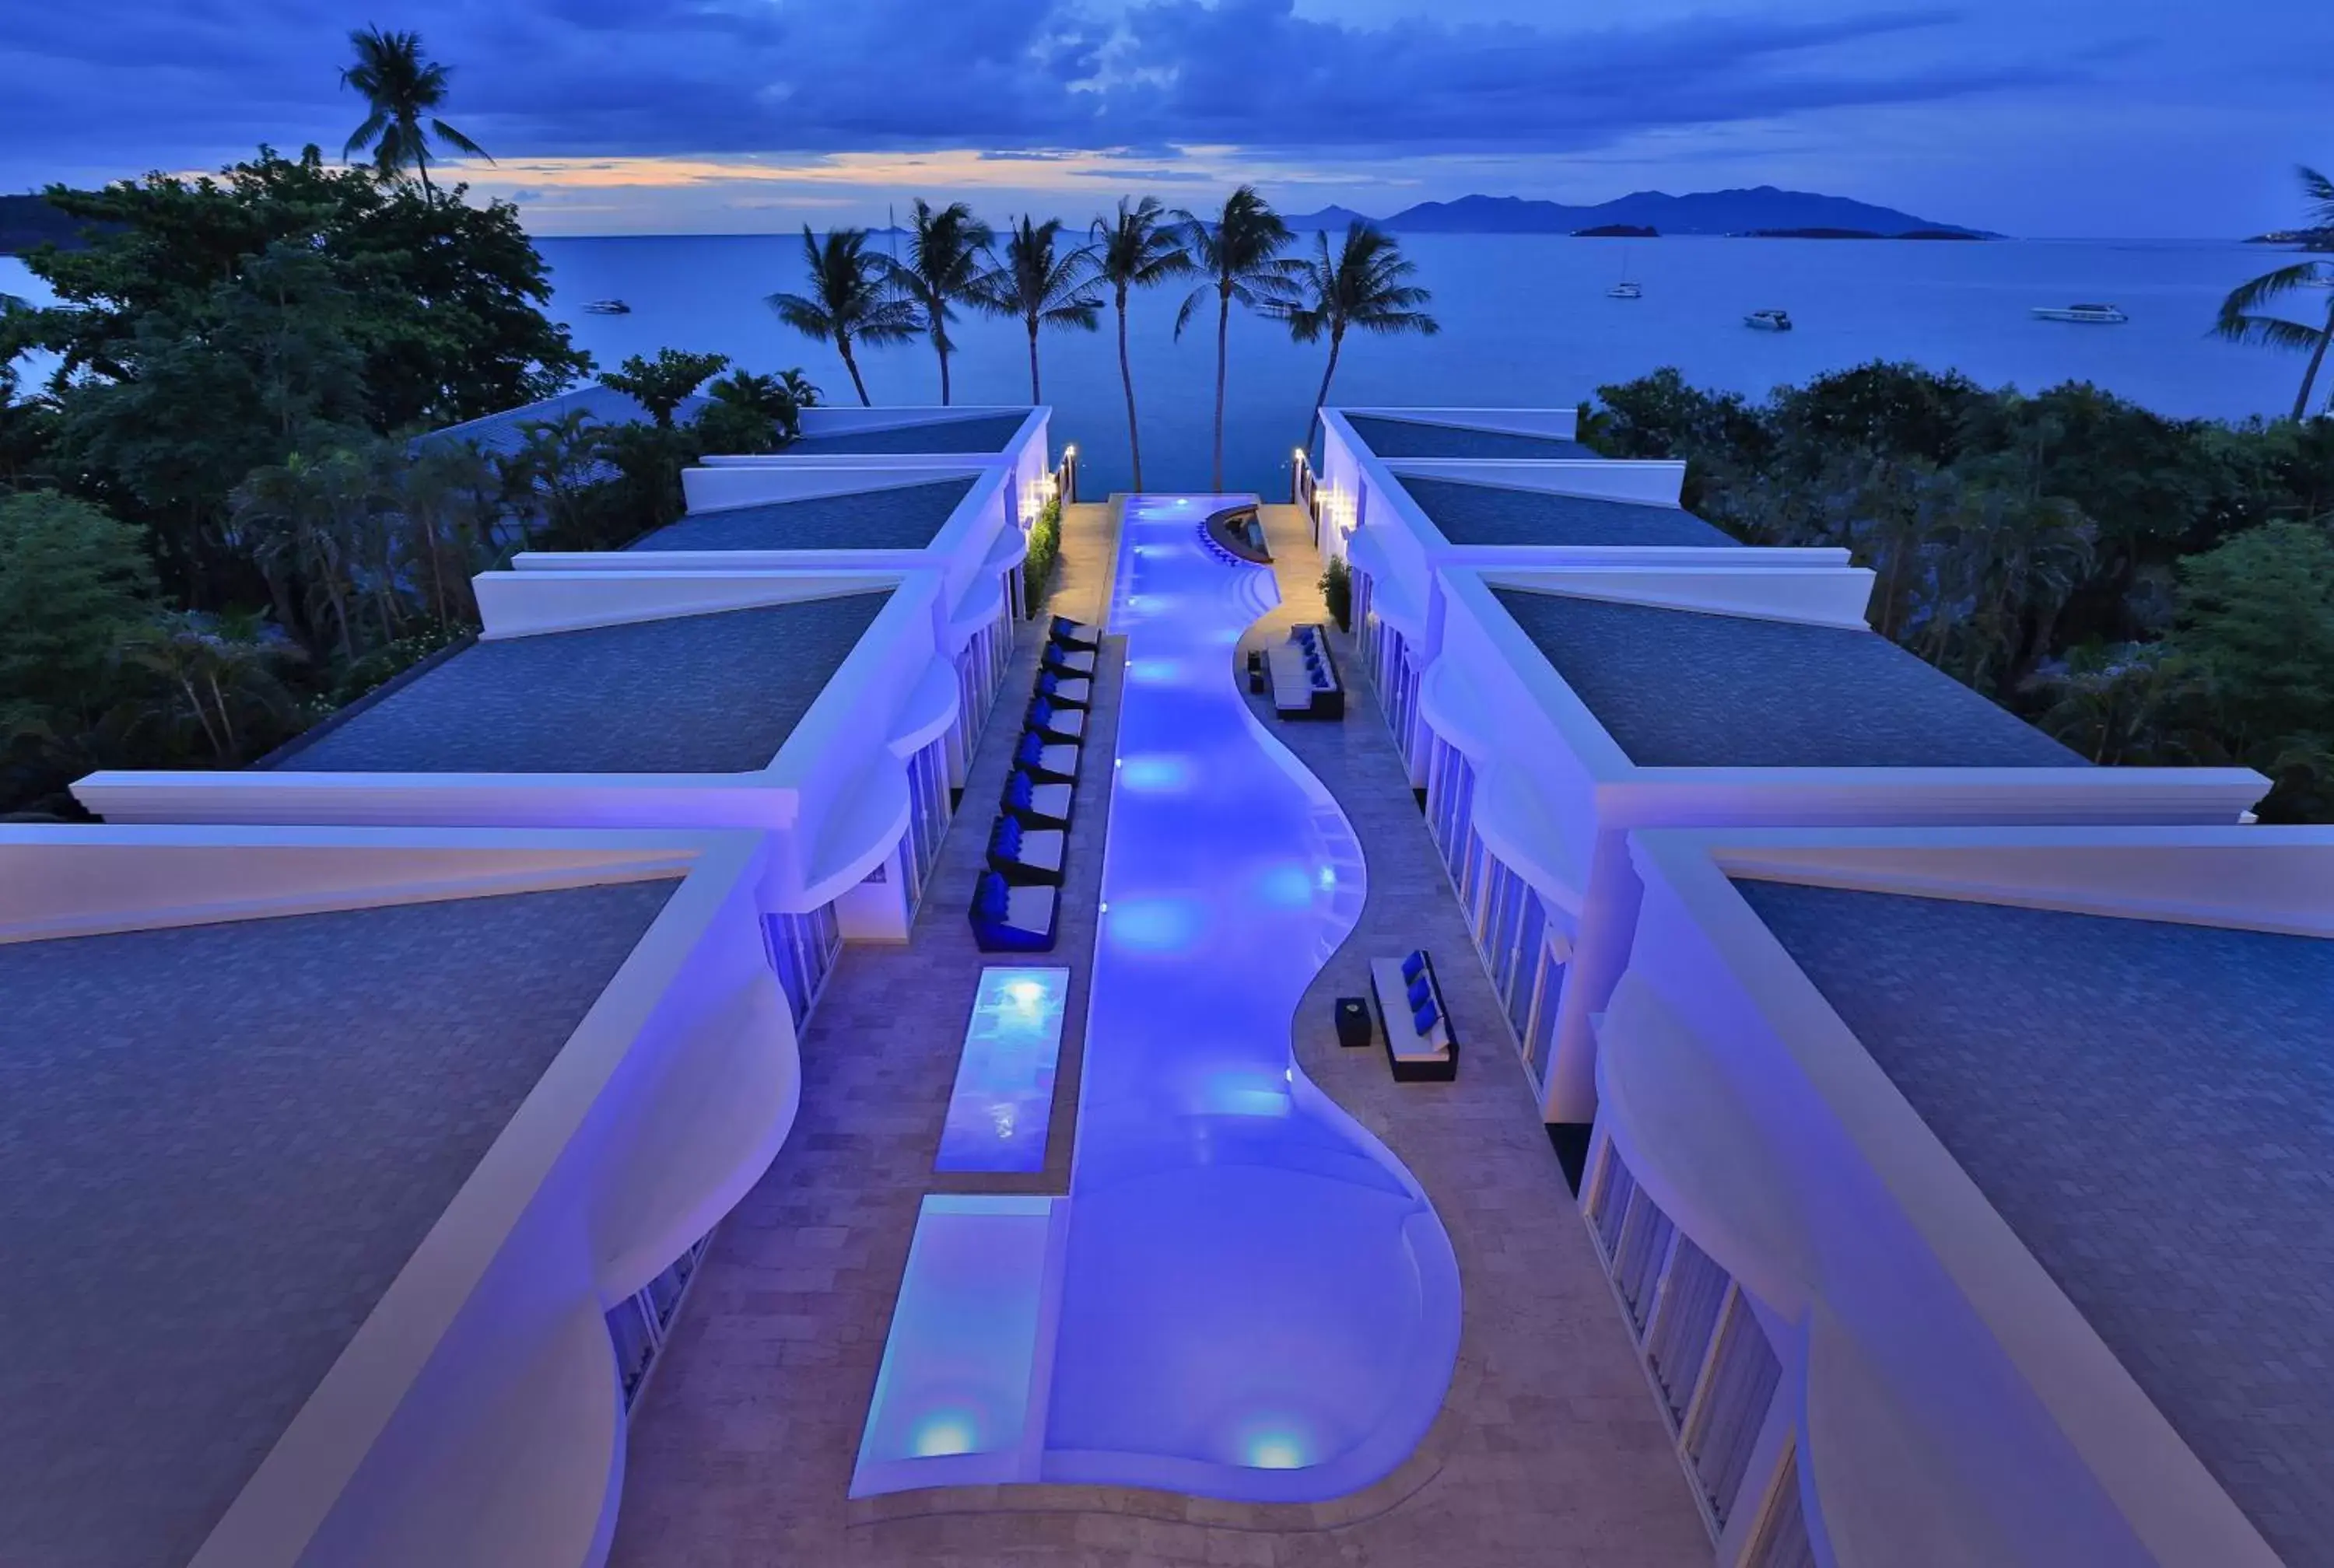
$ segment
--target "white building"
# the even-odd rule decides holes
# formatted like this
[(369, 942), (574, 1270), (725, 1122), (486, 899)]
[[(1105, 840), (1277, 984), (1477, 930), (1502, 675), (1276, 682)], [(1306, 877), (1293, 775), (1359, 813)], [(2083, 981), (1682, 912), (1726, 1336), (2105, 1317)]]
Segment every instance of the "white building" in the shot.
[(626, 1408), (710, 1228), (759, 1178), (793, 1125), (801, 1087), (793, 1018), (759, 912), (770, 840), (754, 833), (320, 828), (0, 826), (0, 1312), (13, 1352), (0, 1362), (0, 1506), (11, 1562), (194, 1563), (205, 1568), (465, 1563), (570, 1568), (604, 1554), (621, 1491)]
[(109, 822), (755, 828), (773, 836), (764, 890), (767, 911), (801, 925), (801, 946), (822, 974), (839, 938), (904, 939), (977, 738), (999, 690), (1024, 604), (1019, 573), (1031, 513), (1017, 518), (1008, 499), (1021, 467), (1043, 467), (1046, 409), (903, 423), (915, 410), (886, 410), (885, 438), (940, 445), (962, 429), (1006, 445), (997, 460), (869, 457), (749, 469), (760, 497), (697, 513), (619, 553), (528, 555), (475, 582), (485, 630), (477, 643), (420, 666), (244, 772), (100, 772), (74, 785), (82, 804)]
[(1867, 629), (1870, 576), (1837, 549), (1746, 549), (1676, 505), (1683, 465), (1596, 459), (1571, 442), (1571, 415), (1536, 410), (1329, 410), (1323, 413), (1325, 457), (1313, 500), (1326, 552), (1350, 564), (1356, 638), (1548, 1120), (1576, 1151), (1596, 1109), (1595, 1019), (1605, 1008), (1634, 937), (1639, 889), (1625, 840), (1634, 827), (1731, 823), (2234, 823), (2268, 785), (2249, 769), (2098, 768)]
[(2328, 829), (2002, 828), (1657, 830), (1630, 835), (1644, 894), (1626, 967), (1597, 1024), (1599, 1107), (1583, 1205), (1728, 1564), (2242, 1565), (2321, 1561), (2334, 1518), (2334, 1073), (2323, 1051), (2334, 970), (2334, 832)]

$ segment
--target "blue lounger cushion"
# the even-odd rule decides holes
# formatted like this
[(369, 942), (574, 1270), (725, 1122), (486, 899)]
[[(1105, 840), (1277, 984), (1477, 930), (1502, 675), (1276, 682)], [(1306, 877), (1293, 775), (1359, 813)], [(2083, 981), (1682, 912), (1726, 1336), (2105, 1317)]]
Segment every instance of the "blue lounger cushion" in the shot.
[(1413, 1017), (1416, 1030), (1422, 1035), (1428, 1034), (1433, 1027), (1440, 1015), (1432, 1001), (1429, 1000), (1413, 1011)]
[(1055, 890), (1046, 887), (1012, 887), (995, 871), (984, 872), (977, 883), (969, 915), (979, 947), (985, 950), (1044, 951), (1055, 946), (1056, 902)]
[(1432, 988), (1429, 980), (1423, 975), (1410, 984), (1407, 993), (1407, 998), (1413, 1011), (1430, 1002), (1432, 996)]
[(1423, 951), (1415, 950), (1403, 959), (1401, 968), (1405, 982), (1416, 982), (1425, 971), (1426, 958)]

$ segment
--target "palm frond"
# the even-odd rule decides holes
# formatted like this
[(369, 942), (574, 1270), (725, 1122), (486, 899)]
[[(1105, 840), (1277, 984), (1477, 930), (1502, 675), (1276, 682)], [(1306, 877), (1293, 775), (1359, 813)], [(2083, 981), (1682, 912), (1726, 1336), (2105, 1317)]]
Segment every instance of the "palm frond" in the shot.
[(2314, 328), (2277, 316), (2223, 315), (2214, 330), (2217, 335), (2233, 341), (2303, 352), (2314, 351), (2327, 337), (2327, 329)]
[(442, 120), (433, 118), (430, 122), (432, 132), (440, 140), (468, 155), (483, 159), (492, 164), (495, 160), (477, 142)]

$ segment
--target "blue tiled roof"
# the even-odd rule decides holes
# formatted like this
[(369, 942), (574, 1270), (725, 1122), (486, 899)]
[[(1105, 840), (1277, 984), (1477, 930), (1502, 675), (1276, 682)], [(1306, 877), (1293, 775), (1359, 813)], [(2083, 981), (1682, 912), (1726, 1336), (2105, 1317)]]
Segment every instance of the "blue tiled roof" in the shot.
[(1707, 522), (1680, 508), (1413, 476), (1397, 476), (1400, 483), (1448, 541), (1463, 546), (1640, 545), (1669, 547), (1728, 546), (1738, 543)]
[(974, 481), (969, 477), (759, 504), (692, 515), (635, 543), (628, 548), (640, 551), (816, 550), (863, 549), (913, 550), (926, 548), (969, 492)]
[(670, 895), (672, 881), (651, 881), (0, 945), (0, 1505), (9, 1561), (55, 1568), (187, 1563), (342, 1352)]
[(1346, 414), (1346, 424), (1382, 458), (1572, 459), (1595, 457), (1598, 455), (1577, 442), (1558, 438), (1480, 429), (1405, 418)]
[(2269, 1542), (2288, 1563), (2321, 1562), (2334, 1533), (2334, 1055), (2327, 1047), (2334, 940), (1745, 880), (1743, 895), (1926, 1123)]
[(2085, 765), (2079, 755), (1874, 632), (1494, 588), (1493, 593), (1634, 763), (1644, 767), (2067, 767)]
[(687, 774), (746, 772), (765, 768), (890, 597), (883, 591), (476, 643), (382, 699), (273, 758), (274, 769), (288, 772)]
[(937, 418), (901, 427), (821, 436), (805, 436), (786, 447), (786, 452), (802, 455), (977, 454), (1002, 452), (1027, 418), (1027, 409), (1008, 414)]

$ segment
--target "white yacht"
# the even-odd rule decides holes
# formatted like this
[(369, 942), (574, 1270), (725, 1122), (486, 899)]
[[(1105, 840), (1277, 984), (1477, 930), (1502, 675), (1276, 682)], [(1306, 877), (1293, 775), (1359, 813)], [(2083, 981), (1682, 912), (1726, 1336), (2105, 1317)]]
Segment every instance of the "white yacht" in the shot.
[(620, 299), (605, 299), (589, 303), (583, 307), (588, 313), (609, 315), (631, 313), (632, 308), (627, 303)]
[(1745, 324), (1754, 329), (1775, 332), (1788, 332), (1793, 330), (1793, 324), (1788, 312), (1779, 309), (1762, 309), (1749, 313), (1745, 318)]
[(2111, 304), (2078, 303), (2062, 307), (2034, 307), (2033, 313), (2038, 319), (2094, 324), (2122, 324), (2130, 320), (2125, 312)]
[(1642, 298), (1642, 287), (1637, 282), (1625, 280), (1618, 283), (1607, 291), (1608, 297), (1615, 299), (1634, 300)]

